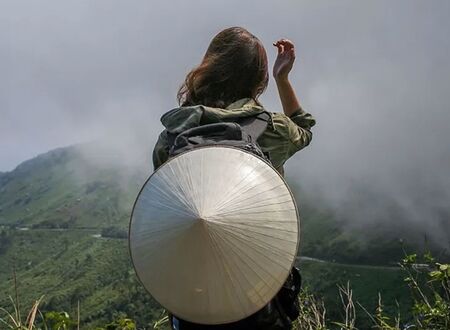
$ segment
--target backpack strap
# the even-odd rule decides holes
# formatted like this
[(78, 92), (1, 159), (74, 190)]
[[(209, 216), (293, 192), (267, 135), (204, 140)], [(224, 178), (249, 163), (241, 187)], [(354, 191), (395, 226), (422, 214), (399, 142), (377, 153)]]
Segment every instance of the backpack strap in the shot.
[(267, 110), (255, 116), (248, 117), (235, 121), (240, 124), (243, 130), (252, 137), (253, 142), (256, 142), (259, 137), (265, 130), (271, 117)]
[[(243, 131), (249, 135), (253, 143), (257, 144), (257, 140), (262, 134), (266, 129), (270, 121), (271, 124), (272, 117), (270, 113), (265, 111), (257, 115), (245, 118), (237, 121), (240, 125)], [(271, 157), (268, 151), (265, 152), (261, 150), (261, 151), (268, 162), (271, 163)]]

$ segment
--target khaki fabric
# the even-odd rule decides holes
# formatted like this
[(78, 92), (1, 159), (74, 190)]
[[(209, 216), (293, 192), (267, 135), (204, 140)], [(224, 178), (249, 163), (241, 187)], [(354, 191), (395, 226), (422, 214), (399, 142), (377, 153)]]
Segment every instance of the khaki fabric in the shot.
[[(201, 105), (178, 107), (171, 110), (164, 114), (161, 118), (161, 122), (165, 128), (160, 134), (153, 151), (153, 164), (155, 170), (165, 162), (168, 158), (168, 145), (167, 132), (178, 133), (190, 128), (205, 124), (220, 122), (228, 119), (245, 117), (257, 114), (267, 110), (262, 106), (257, 104), (253, 98), (244, 98), (234, 102), (225, 108), (217, 108)], [(300, 108), (289, 117), (283, 113), (271, 112), (271, 119), (266, 129), (257, 141), (263, 151), (269, 153), (273, 165), (280, 174), (284, 174), (283, 166), (287, 159), (311, 143), (312, 135), (311, 129), (316, 122), (312, 115)]]

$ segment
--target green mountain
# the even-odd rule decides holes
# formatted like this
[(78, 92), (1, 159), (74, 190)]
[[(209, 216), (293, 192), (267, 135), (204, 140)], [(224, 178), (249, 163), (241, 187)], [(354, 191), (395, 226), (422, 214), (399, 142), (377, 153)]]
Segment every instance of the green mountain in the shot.
[[(74, 315), (78, 300), (80, 301), (82, 322), (87, 329), (106, 322), (125, 314), (135, 319), (143, 326), (148, 325), (160, 316), (161, 308), (145, 291), (138, 282), (130, 261), (126, 237), (129, 218), (134, 199), (151, 170), (151, 166), (131, 167), (119, 161), (104, 158), (100, 150), (93, 160), (86, 148), (93, 150), (92, 146), (80, 145), (53, 150), (23, 163), (11, 172), (0, 173), (0, 306), (10, 306), (8, 295), (13, 295), (12, 272), (16, 271), (21, 305), (24, 309), (41, 295), (45, 295), (43, 308), (49, 310), (66, 310)], [(332, 306), (338, 304), (336, 284), (351, 280), (356, 292), (367, 306), (376, 306), (378, 291), (382, 291), (394, 306), (394, 297), (399, 300), (406, 299), (406, 291), (400, 288), (402, 277), (398, 269), (391, 265), (404, 255), (398, 238), (421, 237), (422, 233), (388, 226), (374, 225), (368, 229), (349, 229), (343, 220), (338, 220), (317, 196), (313, 196), (294, 183), (289, 182), (300, 205), (302, 225), (301, 255), (324, 260), (311, 259), (299, 261), (305, 283), (326, 297)], [(410, 244), (410, 250), (422, 248), (422, 244)]]
[(129, 210), (138, 188), (142, 181), (143, 173), (137, 172), (130, 169), (111, 166), (101, 166), (85, 158), (83, 151), (80, 147), (73, 146), (66, 148), (56, 149), (20, 164), (14, 171), (3, 174), (0, 178), (0, 224), (18, 226), (28, 226), (56, 228), (104, 227), (114, 225), (125, 228), (128, 220)]
[(146, 173), (123, 167), (100, 165), (86, 158), (83, 147), (73, 146), (54, 150), (22, 163), (15, 170), (0, 175), (0, 306), (10, 306), (8, 295), (13, 295), (12, 271), (16, 272), (22, 307), (29, 306), (33, 300), (45, 294), (43, 308), (49, 310), (64, 310), (75, 313), (75, 307), (80, 300), (82, 321), (89, 328), (113, 319), (122, 312), (148, 324), (160, 315), (160, 308), (143, 289), (137, 280), (129, 260), (126, 236), (127, 227), (132, 204)]

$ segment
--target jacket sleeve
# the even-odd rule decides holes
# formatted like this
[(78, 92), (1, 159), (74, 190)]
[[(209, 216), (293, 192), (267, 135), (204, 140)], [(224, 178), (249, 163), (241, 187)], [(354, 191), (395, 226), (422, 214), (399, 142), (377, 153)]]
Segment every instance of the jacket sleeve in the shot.
[(309, 145), (312, 139), (312, 135), (311, 128), (315, 125), (316, 121), (315, 120), (310, 113), (305, 112), (302, 108), (300, 108), (289, 116), (283, 115), (285, 114), (280, 114), (277, 118), (279, 122), (278, 129), (288, 142), (285, 146), (286, 159), (290, 157), (298, 151)]
[(168, 147), (167, 131), (165, 130), (160, 133), (160, 134), (153, 150), (153, 154), (152, 155), (154, 171), (164, 163), (168, 159), (169, 145)]

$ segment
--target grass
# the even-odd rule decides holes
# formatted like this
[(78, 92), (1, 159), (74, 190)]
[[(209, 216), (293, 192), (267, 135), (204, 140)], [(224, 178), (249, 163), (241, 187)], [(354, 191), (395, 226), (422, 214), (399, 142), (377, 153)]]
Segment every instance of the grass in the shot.
[[(318, 298), (324, 301), (327, 307), (327, 314), (330, 319), (338, 319), (342, 317), (341, 300), (339, 287), (345, 287), (348, 281), (352, 288), (353, 295), (360, 304), (373, 313), (378, 305), (378, 294), (380, 293), (387, 304), (388, 315), (392, 317), (397, 313), (397, 305), (396, 300), (400, 305), (402, 314), (407, 316), (411, 303), (411, 299), (408, 288), (404, 284), (404, 275), (400, 268), (359, 265), (341, 264), (329, 262), (299, 261), (299, 265), (303, 279), (304, 284), (313, 290)], [(358, 326), (363, 327), (370, 325), (370, 318), (362, 312), (358, 319)]]

